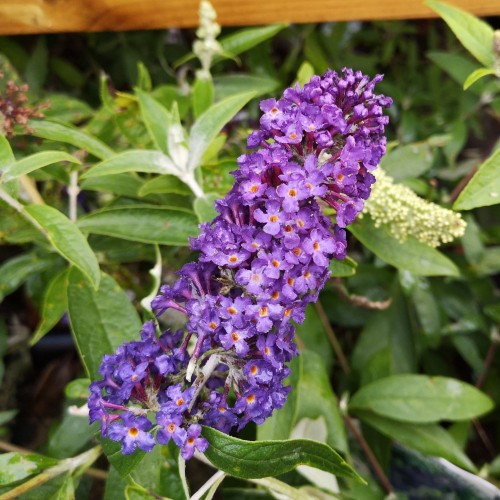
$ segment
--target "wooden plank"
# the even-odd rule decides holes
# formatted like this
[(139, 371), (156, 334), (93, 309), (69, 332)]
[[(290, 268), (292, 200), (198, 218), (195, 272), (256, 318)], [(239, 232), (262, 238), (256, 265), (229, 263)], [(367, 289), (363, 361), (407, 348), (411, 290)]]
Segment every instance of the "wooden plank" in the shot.
[[(198, 0), (0, 0), (0, 34), (15, 34), (69, 32), (118, 31), (146, 29), (157, 29), (173, 27), (183, 28), (198, 26)], [(251, 0), (213, 0), (212, 3), (217, 10), (219, 23), (225, 26), (258, 25), (280, 22), (301, 23), (354, 20), (387, 20), (435, 17), (434, 13), (419, 0)], [(500, 15), (500, 0), (449, 0), (449, 2), (479, 16)]]

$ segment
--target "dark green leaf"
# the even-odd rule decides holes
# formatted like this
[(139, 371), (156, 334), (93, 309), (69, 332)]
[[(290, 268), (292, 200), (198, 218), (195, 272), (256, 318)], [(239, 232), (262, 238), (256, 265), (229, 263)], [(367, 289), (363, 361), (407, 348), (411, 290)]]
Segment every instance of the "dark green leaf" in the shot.
[(68, 309), (71, 326), (81, 358), (91, 379), (99, 378), (98, 370), (103, 354), (112, 354), (120, 344), (137, 338), (142, 326), (140, 319), (126, 294), (110, 276), (103, 273), (98, 291), (93, 289), (80, 271), (74, 268), (69, 272), (68, 289)]
[(477, 417), (491, 410), (493, 406), (491, 399), (473, 386), (455, 379), (444, 377), (429, 377), (424, 375), (402, 374), (381, 379), (373, 382), (361, 388), (352, 398), (349, 404), (350, 410), (370, 410), (379, 415), (406, 422), (423, 423), (430, 423), (442, 420), (465, 420)]
[(52, 432), (47, 444), (46, 453), (51, 456), (59, 459), (68, 458), (76, 455), (92, 439), (95, 432), (94, 426), (89, 426), (88, 416), (82, 415), (74, 415), (66, 413), (62, 420)]
[(421, 143), (407, 144), (396, 148), (390, 151), (382, 160), (380, 165), (388, 175), (398, 181), (410, 178), (418, 177), (427, 171), (432, 167), (433, 159), (431, 148), (426, 141)]
[(28, 454), (13, 452), (7, 452), (9, 453), (0, 454), (0, 484), (1, 486), (10, 484), (24, 479), (58, 463), (58, 460), (35, 454)]
[(64, 269), (51, 280), (47, 286), (44, 296), (41, 311), (41, 319), (39, 324), (30, 341), (31, 346), (35, 344), (57, 324), (67, 309), (67, 281), (68, 269)]
[(352, 276), (356, 274), (357, 262), (350, 258), (351, 257), (347, 257), (342, 260), (332, 259), (330, 262), (329, 268), (332, 277), (347, 277)]
[[(15, 417), (18, 412), (17, 410), (8, 410), (4, 411), (0, 411), (0, 426), (3, 425), (11, 420)], [(1, 376), (0, 379), (1, 381)]]
[(196, 79), (192, 89), (193, 109), (195, 118), (197, 118), (205, 112), (213, 103), (215, 91), (213, 82), (209, 73), (207, 78), (198, 76)]
[(417, 424), (397, 421), (379, 416), (371, 412), (362, 411), (356, 414), (363, 421), (383, 434), (398, 441), (407, 446), (429, 455), (445, 458), (458, 466), (470, 471), (475, 471), (475, 467), (468, 457), (462, 451), (452, 438), (442, 427), (436, 424)]
[(58, 252), (66, 259), (82, 271), (97, 289), (100, 277), (99, 265), (96, 257), (89, 245), (86, 239), (75, 224), (64, 215), (56, 209), (47, 205), (29, 205), (25, 207), (26, 212), (38, 222), (46, 232), (46, 236), (53, 247)]
[(105, 209), (95, 212), (78, 220), (78, 225), (81, 229), (97, 234), (112, 236), (129, 240), (147, 243), (156, 243), (166, 245), (178, 245), (185, 246), (189, 245), (189, 237), (198, 235), (198, 220), (195, 215), (188, 212), (169, 208), (157, 207), (130, 206)]
[(468, 210), (479, 207), (494, 205), (500, 203), (500, 149), (495, 152), (482, 164), (469, 182), (459, 195), (453, 206), (454, 210)]
[(58, 122), (46, 120), (29, 120), (29, 126), (32, 134), (38, 137), (55, 141), (66, 143), (89, 152), (91, 154), (100, 159), (104, 159), (113, 156), (114, 152), (111, 149), (98, 139), (80, 130)]
[(234, 438), (208, 427), (203, 427), (203, 436), (209, 441), (209, 446), (204, 455), (219, 469), (233, 476), (246, 479), (276, 476), (292, 470), (300, 465), (308, 465), (333, 474), (337, 476), (351, 478), (363, 482), (362, 478), (331, 448), (325, 444), (308, 440), (266, 441), (250, 442)]
[(370, 217), (365, 215), (362, 219), (351, 225), (349, 229), (367, 248), (384, 261), (400, 269), (405, 269), (416, 275), (431, 276), (459, 276), (459, 270), (451, 260), (437, 250), (409, 236), (405, 242), (401, 243), (392, 236), (388, 228), (384, 226), (376, 228)]
[(173, 175), (160, 175), (144, 183), (138, 192), (139, 196), (145, 196), (149, 194), (167, 193), (171, 193), (183, 195), (190, 195), (191, 191), (187, 185)]
[(123, 174), (119, 174), (105, 175), (97, 177), (93, 177), (85, 179), (81, 182), (80, 187), (85, 190), (92, 190), (112, 193), (116, 195), (132, 198), (137, 198), (143, 184), (143, 180), (132, 174), (125, 173)]
[(132, 472), (137, 465), (141, 462), (146, 454), (147, 453), (141, 450), (136, 450), (132, 455), (123, 455), (120, 444), (108, 439), (103, 439), (99, 438), (102, 448), (112, 466), (117, 470), (117, 471), (122, 479)]
[(48, 71), (48, 52), (46, 40), (45, 36), (39, 36), (35, 46), (27, 63), (25, 69), (25, 78), (32, 92), (37, 93), (41, 91), (46, 79)]

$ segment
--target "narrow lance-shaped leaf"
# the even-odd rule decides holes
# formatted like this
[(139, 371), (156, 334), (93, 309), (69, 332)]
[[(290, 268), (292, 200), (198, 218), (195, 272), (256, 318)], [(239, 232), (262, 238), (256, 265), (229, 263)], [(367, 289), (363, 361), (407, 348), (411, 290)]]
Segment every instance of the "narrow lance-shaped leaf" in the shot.
[(15, 162), (15, 158), (8, 140), (5, 136), (0, 134), (0, 170), (4, 168), (14, 162)]
[(111, 157), (96, 165), (85, 173), (81, 178), (89, 178), (107, 175), (124, 173), (129, 172), (141, 172), (150, 173), (179, 175), (179, 170), (169, 157), (159, 151), (151, 150), (130, 150)]
[(483, 77), (489, 75), (497, 75), (498, 70), (491, 68), (479, 68), (470, 74), (465, 81), (463, 85), (464, 90), (466, 90), (476, 82)]
[(500, 150), (497, 150), (482, 164), (463, 190), (452, 207), (457, 210), (468, 210), (479, 207), (494, 205), (500, 203)]
[(86, 133), (81, 130), (57, 122), (46, 120), (29, 120), (29, 126), (33, 135), (46, 139), (66, 143), (89, 152), (91, 154), (100, 159), (105, 159), (115, 154), (112, 150), (101, 141), (91, 135)]
[(200, 116), (191, 129), (189, 139), (189, 154), (187, 166), (187, 171), (194, 171), (199, 165), (205, 151), (209, 145), (222, 129), (241, 109), (251, 99), (255, 96), (254, 92), (241, 93), (227, 98), (210, 107)]
[(486, 67), (492, 67), (494, 63), (493, 52), (493, 29), (487, 23), (472, 15), (458, 8), (448, 4), (432, 0), (428, 0), (426, 4), (441, 16), (463, 45), (474, 57)]
[(24, 479), (58, 463), (58, 460), (40, 455), (34, 454), (28, 454), (13, 452), (0, 454), (0, 486), (4, 486)]
[(352, 398), (349, 404), (350, 410), (370, 410), (379, 415), (406, 422), (425, 423), (437, 422), (441, 420), (450, 420), (454, 421), (465, 420), (477, 417), (491, 410), (493, 406), (491, 399), (473, 386), (455, 379), (444, 377), (431, 377), (422, 375), (405, 374), (392, 376), (377, 380), (361, 388)]
[(45, 230), (46, 236), (53, 248), (72, 264), (79, 268), (90, 281), (95, 288), (99, 286), (100, 273), (97, 258), (90, 247), (86, 239), (75, 224), (55, 208), (45, 205), (29, 205), (25, 207), (26, 212)]
[(103, 354), (112, 354), (118, 346), (124, 342), (137, 338), (142, 326), (138, 315), (126, 294), (110, 276), (103, 273), (98, 291), (92, 288), (78, 269), (74, 268), (69, 272), (68, 283), (68, 310), (71, 326), (81, 358), (91, 379), (94, 380), (99, 377), (98, 371)]
[(209, 446), (205, 454), (212, 464), (228, 474), (241, 478), (248, 479), (261, 478), (283, 474), (292, 470), (299, 465), (308, 465), (331, 473), (337, 476), (351, 478), (363, 482), (362, 478), (344, 461), (342, 457), (326, 444), (308, 440), (266, 441), (250, 442), (234, 438), (208, 427), (203, 427), (203, 436), (208, 440)]
[(453, 262), (437, 250), (409, 236), (405, 242), (401, 243), (392, 236), (386, 226), (376, 227), (370, 217), (365, 215), (362, 219), (351, 225), (349, 229), (356, 237), (365, 246), (381, 259), (399, 269), (407, 270), (416, 275), (431, 276), (459, 276), (459, 271)]
[(54, 151), (43, 151), (24, 158), (10, 165), (3, 171), (3, 175), (2, 177), (5, 182), (55, 163), (65, 161), (76, 164), (80, 164), (81, 162), (73, 156), (64, 152)]

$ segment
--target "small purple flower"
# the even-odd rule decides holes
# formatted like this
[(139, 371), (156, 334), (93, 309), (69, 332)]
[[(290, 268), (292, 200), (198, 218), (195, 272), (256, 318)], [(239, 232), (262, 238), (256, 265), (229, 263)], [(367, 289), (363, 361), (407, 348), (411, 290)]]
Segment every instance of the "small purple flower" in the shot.
[(134, 416), (131, 412), (126, 412), (121, 415), (122, 423), (114, 423), (109, 426), (107, 432), (107, 437), (114, 441), (122, 441), (122, 454), (127, 455), (132, 453), (138, 448), (147, 452), (151, 451), (155, 444), (153, 436), (148, 432), (152, 427), (151, 423), (145, 416)]
[(159, 411), (156, 418), (159, 429), (156, 436), (158, 443), (163, 444), (167, 444), (172, 439), (176, 445), (180, 447), (184, 445), (187, 435), (187, 433), (185, 429), (181, 427), (183, 419), (181, 415), (172, 415)]
[(201, 452), (201, 453), (205, 452), (208, 447), (208, 443), (206, 439), (201, 437), (201, 426), (197, 424), (193, 424), (188, 428), (187, 433), (187, 437), (184, 444), (181, 449), (181, 454), (184, 459), (187, 460), (191, 459), (194, 454), (195, 449)]

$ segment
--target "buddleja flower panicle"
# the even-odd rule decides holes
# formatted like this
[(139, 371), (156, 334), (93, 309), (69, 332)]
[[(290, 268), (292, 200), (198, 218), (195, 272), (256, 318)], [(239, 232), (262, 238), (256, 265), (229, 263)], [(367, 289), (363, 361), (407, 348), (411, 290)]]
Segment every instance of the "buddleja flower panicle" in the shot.
[[(239, 430), (250, 422), (260, 424), (284, 404), (291, 388), (283, 384), (290, 371), (287, 365), (298, 352), (294, 339), (295, 325), (304, 321), (307, 304), (315, 302), (329, 275), (328, 265), (332, 258), (345, 258), (347, 246), (345, 229), (362, 209), (374, 179), (371, 173), (385, 151), (384, 127), (388, 121), (382, 112), (391, 99), (372, 93), (381, 76), (372, 79), (345, 68), (340, 75), (333, 71), (314, 77), (302, 88), (296, 86), (285, 91), (282, 98), (262, 100), (261, 128), (250, 135), (247, 146), (255, 150), (239, 157), (234, 186), (225, 198), (216, 202), (217, 217), (211, 223), (200, 225), (200, 236), (191, 239), (191, 248), (199, 252), (198, 260), (182, 267), (174, 284), (162, 286), (152, 305), (158, 316), (172, 308), (186, 315), (185, 329), (174, 333), (170, 331), (157, 335), (154, 322), (146, 323), (140, 341), (125, 344), (113, 355), (104, 357), (101, 369), (103, 380), (92, 383), (89, 404), (91, 421), (102, 420), (103, 435), (122, 440), (122, 453), (150, 447), (142, 432), (152, 432), (161, 445), (172, 439), (180, 448), (183, 458), (190, 459), (195, 449), (203, 452), (208, 444), (200, 434), (200, 423), (227, 432), (235, 427)], [(148, 429), (131, 420), (130, 412), (138, 419), (149, 413), (156, 414), (156, 426)], [(318, 197), (337, 210), (335, 224), (321, 213)]]

